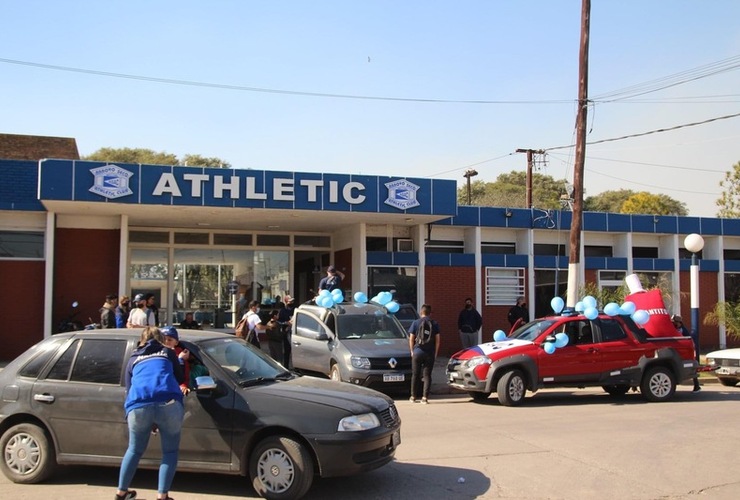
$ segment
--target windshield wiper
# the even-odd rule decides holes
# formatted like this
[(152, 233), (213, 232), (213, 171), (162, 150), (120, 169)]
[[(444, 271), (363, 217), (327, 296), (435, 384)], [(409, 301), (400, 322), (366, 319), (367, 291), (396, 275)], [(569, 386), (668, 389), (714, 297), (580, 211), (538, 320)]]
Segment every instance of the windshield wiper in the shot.
[(275, 382), (281, 380), (288, 380), (292, 379), (294, 375), (288, 371), (283, 371), (273, 377), (256, 377), (238, 382), (241, 387), (246, 387), (254, 385), (258, 385), (264, 383), (271, 382)]

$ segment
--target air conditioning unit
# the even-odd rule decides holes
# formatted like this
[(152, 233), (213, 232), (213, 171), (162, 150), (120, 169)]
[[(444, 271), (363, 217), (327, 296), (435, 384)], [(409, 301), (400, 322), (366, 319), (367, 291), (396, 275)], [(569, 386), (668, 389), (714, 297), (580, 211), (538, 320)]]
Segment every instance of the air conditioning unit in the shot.
[(413, 239), (397, 239), (396, 250), (398, 252), (413, 252), (414, 250), (413, 243)]

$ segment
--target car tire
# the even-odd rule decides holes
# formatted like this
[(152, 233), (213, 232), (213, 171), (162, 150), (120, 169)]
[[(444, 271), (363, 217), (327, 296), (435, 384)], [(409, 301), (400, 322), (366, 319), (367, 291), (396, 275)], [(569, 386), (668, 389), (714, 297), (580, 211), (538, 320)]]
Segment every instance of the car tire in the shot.
[(28, 423), (22, 423), (13, 426), (6, 430), (0, 438), (0, 450), (2, 454), (0, 461), (0, 468), (5, 476), (13, 482), (23, 484), (32, 484), (42, 482), (53, 473), (57, 466), (54, 448), (47, 433), (39, 426)]
[(338, 382), (342, 382), (341, 373), (338, 364), (334, 363), (331, 367), (330, 372), (330, 380)]
[(479, 392), (469, 391), (468, 394), (473, 400), (474, 402), (479, 403), (485, 402), (489, 397), (491, 393), (489, 392)]
[(505, 406), (518, 406), (523, 402), (526, 392), (526, 385), (523, 373), (519, 370), (512, 370), (505, 373), (499, 380), (497, 384), (497, 396), (500, 403)]
[(619, 384), (614, 385), (608, 385), (602, 386), (603, 390), (611, 396), (616, 397), (624, 396), (629, 391), (630, 387), (629, 385)]
[(675, 378), (671, 370), (663, 366), (659, 366), (648, 369), (643, 377), (640, 388), (643, 395), (647, 401), (656, 402), (666, 401), (672, 398), (675, 392), (676, 388)]
[(719, 381), (721, 385), (729, 387), (734, 387), (738, 384), (738, 380), (729, 378), (718, 378)]
[(314, 464), (310, 455), (305, 446), (288, 436), (270, 436), (261, 441), (256, 447), (251, 456), (249, 467), (249, 475), (256, 493), (265, 498), (279, 500), (299, 498), (303, 497), (311, 486), (314, 474)]

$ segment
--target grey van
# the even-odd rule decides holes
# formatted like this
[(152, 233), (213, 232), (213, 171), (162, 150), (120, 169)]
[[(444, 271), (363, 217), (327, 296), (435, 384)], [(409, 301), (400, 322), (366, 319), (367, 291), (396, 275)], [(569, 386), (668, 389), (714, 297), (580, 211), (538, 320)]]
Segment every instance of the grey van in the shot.
[(397, 389), (410, 387), (411, 375), (411, 358), (408, 335), (398, 319), (383, 307), (373, 303), (346, 302), (327, 308), (311, 304), (304, 304), (296, 308), (293, 320), (292, 341), (292, 362), (295, 369), (305, 372), (322, 373), (334, 380), (377, 389)]

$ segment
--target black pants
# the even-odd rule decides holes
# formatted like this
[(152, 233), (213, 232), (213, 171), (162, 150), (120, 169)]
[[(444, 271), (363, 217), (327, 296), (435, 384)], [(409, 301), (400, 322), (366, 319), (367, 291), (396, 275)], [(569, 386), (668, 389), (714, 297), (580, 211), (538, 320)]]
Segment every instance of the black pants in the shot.
[[(434, 354), (417, 348), (413, 350), (412, 361), (411, 397), (418, 398), (421, 391), (421, 397), (428, 398), (432, 379), (432, 370), (434, 366), (435, 358)], [(422, 378), (423, 380), (423, 389), (422, 386)]]

